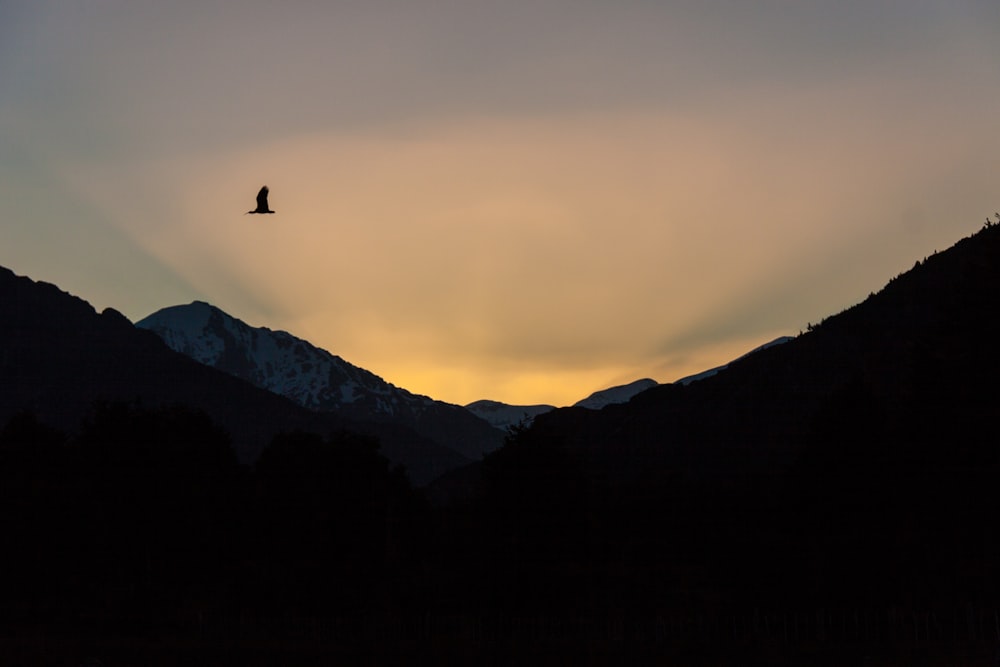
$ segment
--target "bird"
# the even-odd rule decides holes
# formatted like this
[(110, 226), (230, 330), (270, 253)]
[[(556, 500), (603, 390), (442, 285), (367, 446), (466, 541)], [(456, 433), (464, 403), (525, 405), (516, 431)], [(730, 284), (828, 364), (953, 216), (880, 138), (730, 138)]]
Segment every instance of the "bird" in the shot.
[(269, 190), (268, 186), (264, 185), (257, 194), (256, 200), (257, 204), (256, 209), (248, 211), (247, 214), (272, 214), (276, 212), (269, 209), (267, 199)]

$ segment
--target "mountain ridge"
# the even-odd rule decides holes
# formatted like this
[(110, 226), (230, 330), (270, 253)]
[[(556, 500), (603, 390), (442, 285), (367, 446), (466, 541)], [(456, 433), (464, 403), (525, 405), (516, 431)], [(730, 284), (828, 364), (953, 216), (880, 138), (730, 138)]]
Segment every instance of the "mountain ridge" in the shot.
[(182, 404), (202, 410), (227, 431), (240, 462), (252, 463), (276, 433), (305, 430), (323, 434), (346, 429), (377, 437), (388, 460), (406, 466), (415, 483), (423, 484), (446, 471), (471, 460), (400, 424), (382, 423), (308, 410), (290, 400), (198, 362), (169, 348), (155, 333), (134, 326), (124, 315), (108, 307), (99, 314), (89, 303), (49, 283), (33, 280), (0, 266), (0, 425), (19, 412), (30, 411), (44, 422), (67, 432), (75, 432), (97, 402), (139, 403), (150, 406)]
[[(558, 409), (554, 406), (545, 404), (533, 405), (514, 405), (492, 400), (481, 400), (469, 404), (465, 407), (498, 428), (510, 431), (512, 427), (530, 424), (536, 416)], [(593, 410), (601, 410), (608, 406), (627, 402), (640, 393), (662, 384), (650, 378), (644, 378), (628, 383), (599, 390), (567, 407), (577, 407)], [(759, 346), (729, 362), (698, 373), (675, 380), (674, 384), (686, 385), (715, 375), (742, 359), (755, 353), (792, 340), (791, 336), (781, 336)]]
[[(996, 486), (1000, 465), (996, 434), (1000, 411), (995, 388), (1000, 369), (1000, 226), (990, 226), (923, 260), (856, 305), (828, 317), (790, 341), (744, 356), (722, 372), (695, 382), (659, 385), (598, 411), (569, 406), (542, 414), (481, 463), (448, 473), (431, 486), (435, 503), (485, 508), (475, 519), (489, 522), (471, 540), (488, 540), (482, 551), (502, 550), (489, 569), (495, 588), (519, 602), (535, 594), (532, 604), (589, 604), (593, 599), (588, 582), (603, 582), (596, 609), (615, 596), (631, 609), (694, 608), (719, 619), (725, 609), (892, 608), (955, 609), (998, 598), (1000, 535), (993, 519), (1000, 507)], [(528, 579), (524, 562), (541, 563)]]
[(311, 410), (339, 414), (350, 418), (399, 423), (458, 453), (465, 458), (474, 459), (502, 445), (503, 433), (464, 408), (410, 392), (385, 381), (380, 377), (288, 332), (253, 326), (202, 300), (162, 309), (136, 322), (136, 327), (156, 333), (171, 348), (199, 362), (233, 375), (264, 389), (286, 397)]
[[(608, 456), (603, 441), (656, 454), (659, 466), (667, 461), (698, 460), (709, 468), (783, 468), (800, 455), (801, 440), (808, 435), (815, 438), (819, 413), (842, 393), (864, 392), (893, 429), (911, 418), (912, 402), (925, 391), (971, 421), (981, 421), (955, 400), (961, 395), (972, 405), (982, 404), (984, 367), (967, 376), (972, 359), (980, 359), (991, 369), (998, 363), (991, 337), (1000, 340), (1000, 316), (986, 305), (1000, 299), (1000, 275), (993, 265), (1000, 256), (1000, 229), (995, 225), (963, 239), (950, 248), (927, 257), (854, 306), (826, 318), (806, 332), (779, 345), (768, 346), (729, 364), (726, 370), (696, 382), (659, 385), (637, 395), (630, 401), (589, 415), (563, 408), (537, 417), (532, 426), (578, 442), (598, 458)], [(666, 449), (653, 444), (668, 433), (674, 444)], [(899, 390), (907, 401), (892, 397)], [(716, 414), (727, 414), (726, 421), (717, 420)], [(926, 436), (909, 433), (907, 437), (922, 438)]]
[[(143, 407), (184, 398), (240, 437), (257, 429), (299, 429), (247, 471), (217, 460), (214, 479), (191, 452), (190, 429), (164, 433), (158, 444), (180, 443), (174, 467), (132, 453), (150, 449), (141, 429), (116, 444), (113, 431), (97, 429), (92, 444), (114, 446), (92, 451), (89, 469), (79, 467), (80, 441), (55, 444), (29, 420), (0, 429), (5, 519), (19, 548), (4, 550), (5, 618), (22, 618), (24, 605), (37, 605), (38, 615), (65, 608), (70, 622), (94, 610), (95, 589), (113, 592), (97, 606), (99, 625), (134, 629), (136, 603), (168, 609), (158, 622), (172, 638), (185, 614), (218, 608), (216, 626), (192, 622), (189, 637), (236, 627), (259, 610), (264, 618), (292, 618), (289, 639), (300, 640), (303, 623), (330, 618), (331, 605), (342, 600), (346, 618), (371, 618), (372, 637), (389, 628), (411, 627), (434, 647), (470, 640), (455, 618), (481, 619), (488, 632), (494, 619), (543, 618), (554, 656), (573, 646), (589, 653), (596, 627), (670, 646), (675, 658), (724, 643), (737, 663), (752, 651), (772, 659), (776, 648), (798, 647), (807, 664), (820, 645), (843, 656), (886, 655), (907, 636), (906, 655), (917, 655), (931, 645), (984, 647), (981, 620), (989, 627), (1000, 595), (999, 450), (996, 433), (1000, 410), (995, 391), (1000, 361), (1000, 231), (989, 228), (921, 261), (855, 306), (824, 319), (792, 340), (748, 354), (698, 382), (656, 385), (598, 411), (575, 406), (545, 412), (482, 458), (439, 475), (416, 496), (378, 457), (372, 441), (314, 436), (349, 424), (343, 417), (315, 412), (180, 354), (110, 309), (100, 313), (58, 289), (0, 273), (0, 420), (14, 407), (33, 409), (46, 425), (61, 411), (85, 407), (91, 397), (141, 399)], [(416, 433), (395, 441), (426, 458)], [(533, 626), (500, 647), (547, 632)], [(498, 644), (487, 635), (483, 655), (494, 655)], [(964, 645), (948, 626), (968, 628)], [(162, 420), (141, 422), (160, 436)], [(920, 617), (944, 620), (919, 628)]]

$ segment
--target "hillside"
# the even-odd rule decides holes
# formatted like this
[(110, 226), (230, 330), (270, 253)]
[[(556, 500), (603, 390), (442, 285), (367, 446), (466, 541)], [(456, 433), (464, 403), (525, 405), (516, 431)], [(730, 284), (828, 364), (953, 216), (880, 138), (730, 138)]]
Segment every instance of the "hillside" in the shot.
[[(990, 227), (915, 265), (869, 298), (791, 340), (755, 352), (696, 382), (655, 386), (600, 410), (573, 407), (544, 412), (477, 463), (451, 470), (417, 493), (379, 456), (373, 439), (337, 428), (347, 424), (182, 356), (112, 311), (101, 314), (56, 288), (0, 271), (0, 419), (0, 520), (13, 547), (0, 552), (0, 620), (39, 654), (84, 638), (116, 664), (161, 664), (129, 653), (140, 647), (159, 658), (165, 645), (213, 665), (237, 654), (249, 663), (270, 651), (299, 651), (300, 664), (351, 662), (349, 656), (378, 654), (394, 665), (424, 651), (430, 663), (445, 646), (462, 665), (534, 651), (541, 664), (580, 662), (639, 664), (647, 651), (653, 664), (914, 664), (913, 657), (967, 655), (966, 663), (927, 658), (920, 664), (991, 664), (1000, 614), (1000, 501), (995, 380), (1000, 369), (1000, 227)], [(426, 462), (435, 450), (411, 431), (380, 436)], [(236, 466), (229, 439), (247, 459), (267, 445), (252, 468)], [(130, 402), (93, 412), (88, 403), (97, 397)], [(88, 417), (69, 439), (50, 428), (71, 426)], [(0, 655), (17, 657), (18, 646), (4, 643)], [(169, 407), (181, 399), (196, 410)]]
[[(598, 456), (635, 449), (663, 464), (683, 463), (710, 469), (781, 471), (799, 458), (808, 438), (818, 437), (824, 415), (837, 409), (837, 428), (849, 432), (863, 413), (877, 418), (885, 440), (947, 443), (990, 430), (997, 408), (992, 399), (992, 384), (1000, 365), (1000, 315), (994, 306), (1000, 298), (1000, 230), (994, 226), (920, 262), (859, 304), (824, 321), (793, 340), (757, 352), (730, 364), (726, 372), (683, 386), (677, 384), (654, 387), (628, 403), (591, 414), (561, 409), (536, 419), (538, 433), (557, 432)], [(854, 412), (836, 408), (844, 400), (856, 403)]]
[(494, 450), (502, 443), (503, 433), (462, 407), (412, 393), (389, 383), (376, 375), (287, 332), (252, 326), (207, 303), (195, 302), (187, 305), (164, 308), (136, 323), (137, 327), (154, 332), (171, 348), (195, 360), (292, 400), (310, 410), (335, 414), (345, 418), (387, 424), (409, 429), (466, 459), (478, 460), (483, 453)]
[[(497, 544), (519, 544), (518, 552), (553, 564), (569, 557), (588, 577), (607, 578), (629, 604), (703, 604), (796, 606), (916, 604), (936, 609), (1000, 599), (1000, 534), (993, 520), (1000, 507), (995, 481), (1000, 475), (1000, 454), (996, 433), (1000, 412), (994, 388), (1000, 364), (1000, 229), (994, 225), (917, 264), (856, 306), (830, 317), (797, 338), (737, 360), (725, 372), (685, 385), (662, 385), (598, 412), (572, 407), (538, 415), (529, 429), (482, 464), (479, 483), (484, 507), (517, 507), (494, 525), (502, 534)], [(543, 538), (546, 524), (564, 526), (558, 538)], [(609, 571), (604, 563), (611, 553), (624, 560)]]
[(303, 430), (325, 433), (346, 428), (377, 436), (389, 460), (406, 465), (415, 481), (422, 483), (468, 460), (452, 450), (438, 445), (399, 424), (383, 424), (310, 411), (288, 400), (170, 350), (155, 334), (134, 327), (125, 317), (110, 308), (99, 314), (87, 303), (50, 284), (17, 276), (5, 268), (0, 273), (0, 425), (22, 410), (32, 410), (41, 421), (73, 433), (98, 401), (140, 402), (148, 406), (182, 404), (202, 409), (229, 433), (237, 455), (244, 462), (253, 462), (276, 432)]

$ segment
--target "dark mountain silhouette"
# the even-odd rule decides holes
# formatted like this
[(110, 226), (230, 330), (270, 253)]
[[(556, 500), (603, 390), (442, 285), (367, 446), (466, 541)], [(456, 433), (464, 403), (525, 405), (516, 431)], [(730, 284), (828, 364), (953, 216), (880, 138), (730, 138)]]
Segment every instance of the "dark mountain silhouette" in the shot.
[(756, 352), (729, 364), (727, 371), (681, 387), (680, 383), (655, 387), (636, 396), (632, 401), (594, 413), (565, 409), (536, 417), (536, 433), (553, 433), (594, 457), (619, 459), (614, 468), (624, 477), (638, 473), (624, 459), (682, 467), (702, 473), (752, 470), (783, 471), (800, 459), (827, 411), (847, 394), (877, 410), (884, 439), (898, 441), (903, 451), (912, 443), (938, 440), (944, 449), (950, 441), (975, 441), (998, 412), (992, 385), (1000, 367), (1000, 314), (994, 306), (1000, 296), (1000, 234), (994, 226), (924, 260), (855, 307), (828, 318), (795, 339)]
[(50, 284), (19, 277), (6, 269), (0, 269), (0, 425), (21, 410), (30, 409), (44, 423), (73, 432), (97, 400), (137, 402), (148, 405), (185, 404), (203, 409), (230, 434), (239, 459), (251, 463), (275, 433), (299, 429), (323, 433), (346, 428), (377, 436), (389, 460), (406, 465), (414, 480), (421, 483), (468, 460), (452, 450), (440, 446), (400, 424), (367, 422), (308, 410), (288, 400), (172, 351), (153, 333), (136, 328), (122, 315), (110, 308), (99, 314), (88, 304)]
[(1000, 368), (1000, 231), (994, 225), (922, 261), (858, 305), (829, 318), (794, 339), (734, 361), (726, 371), (693, 383), (656, 386), (599, 412), (570, 407), (541, 414), (480, 466), (451, 473), (435, 485), (436, 500), (464, 498), (481, 511), (482, 538), (502, 563), (534, 562), (530, 576), (516, 565), (496, 569), (484, 594), (498, 596), (511, 606), (594, 605), (593, 597), (578, 597), (585, 582), (599, 582), (600, 603), (636, 609), (682, 608), (711, 613), (730, 608), (911, 605), (942, 610), (1000, 600), (1000, 532), (994, 520), (999, 508), (1000, 445), (995, 435), (1000, 412), (995, 386)]
[(391, 384), (374, 374), (286, 332), (251, 326), (204, 302), (195, 302), (188, 305), (165, 308), (139, 321), (136, 326), (153, 331), (172, 348), (198, 361), (246, 380), (260, 387), (284, 396), (311, 410), (334, 413), (347, 418), (395, 425), (412, 430), (443, 447), (454, 451), (465, 459), (478, 460), (482, 454), (501, 446), (503, 433), (462, 407), (414, 394)]

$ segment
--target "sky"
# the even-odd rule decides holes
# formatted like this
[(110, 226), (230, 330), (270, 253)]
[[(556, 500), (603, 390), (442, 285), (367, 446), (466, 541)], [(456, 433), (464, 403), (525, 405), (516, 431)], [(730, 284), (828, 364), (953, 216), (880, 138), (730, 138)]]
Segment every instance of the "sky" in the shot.
[[(976, 231), (1000, 206), (1000, 9), (996, 0), (657, 0), (407, 0), (164, 3), (147, 0), (12, 0), (0, 6), (0, 265), (138, 320), (164, 307), (203, 299), (254, 326), (286, 330), (413, 392), (461, 405), (486, 398), (517, 404), (570, 404), (600, 389), (648, 377), (664, 383), (710, 368), (849, 307), (921, 259)], [(271, 216), (246, 215), (263, 183), (270, 188)]]

